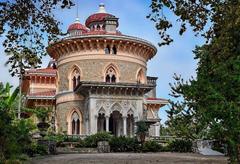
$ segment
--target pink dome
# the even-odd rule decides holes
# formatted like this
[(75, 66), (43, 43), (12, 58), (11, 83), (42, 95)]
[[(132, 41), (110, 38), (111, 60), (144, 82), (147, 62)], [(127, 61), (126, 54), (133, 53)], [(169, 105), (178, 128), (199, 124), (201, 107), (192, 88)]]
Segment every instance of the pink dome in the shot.
[(95, 13), (97, 14), (93, 14), (88, 17), (85, 23), (86, 26), (90, 28), (90, 24), (94, 22), (101, 22), (105, 20), (105, 18), (110, 17), (116, 17), (114, 15), (107, 13)]
[(75, 30), (81, 30), (84, 34), (84, 32), (88, 32), (88, 28), (87, 30), (86, 26), (82, 25), (77, 19), (74, 23), (69, 26), (67, 32), (69, 32)]

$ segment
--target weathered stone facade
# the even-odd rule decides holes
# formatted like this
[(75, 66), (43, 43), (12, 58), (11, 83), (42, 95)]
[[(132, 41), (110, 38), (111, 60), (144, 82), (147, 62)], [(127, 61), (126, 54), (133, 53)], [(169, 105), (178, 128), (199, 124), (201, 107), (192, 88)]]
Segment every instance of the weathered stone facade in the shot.
[(144, 74), (146, 74), (146, 69), (140, 65), (141, 64), (125, 61), (121, 61), (117, 60), (117, 56), (115, 60), (101, 60), (103, 59), (89, 60), (75, 61), (64, 64), (58, 67), (58, 78), (59, 84), (58, 91), (61, 92), (65, 91), (69, 91), (69, 84), (71, 80), (70, 78), (69, 80), (69, 75), (74, 67), (78, 67), (81, 71), (81, 80), (84, 81), (95, 81), (99, 82), (104, 81), (104, 70), (111, 64), (117, 67), (118, 70), (120, 75), (118, 80), (124, 83), (136, 83), (137, 81), (137, 74), (140, 69), (144, 70)]

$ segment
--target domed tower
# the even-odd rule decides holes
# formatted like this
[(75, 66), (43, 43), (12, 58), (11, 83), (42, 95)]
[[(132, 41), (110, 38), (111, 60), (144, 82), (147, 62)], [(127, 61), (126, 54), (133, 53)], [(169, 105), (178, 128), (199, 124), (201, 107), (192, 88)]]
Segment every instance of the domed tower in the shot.
[(86, 26), (82, 25), (79, 20), (79, 18), (76, 18), (75, 22), (69, 26), (67, 31), (70, 36), (81, 35), (82, 35), (88, 32), (88, 28), (87, 30)]
[[(149, 114), (146, 97), (154, 96), (154, 90), (156, 86), (156, 78), (149, 78), (146, 76), (147, 66), (147, 61), (154, 57), (157, 51), (156, 47), (148, 41), (139, 38), (121, 34), (118, 30), (118, 18), (111, 14), (107, 13), (103, 4), (99, 4), (99, 12), (90, 15), (83, 26), (78, 20), (73, 24), (69, 26), (68, 31), (69, 35), (63, 39), (49, 45), (47, 49), (49, 55), (57, 61), (57, 76), (56, 111), (56, 127), (58, 132), (66, 132), (70, 135), (87, 135), (96, 133), (100, 131), (108, 131), (117, 136), (123, 135), (134, 136), (134, 131), (135, 123), (140, 120), (148, 120)], [(151, 102), (157, 102), (158, 104), (152, 108), (151, 116), (157, 113), (155, 108), (162, 106), (163, 102), (156, 101), (152, 99)], [(152, 121), (159, 121), (158, 115)]]

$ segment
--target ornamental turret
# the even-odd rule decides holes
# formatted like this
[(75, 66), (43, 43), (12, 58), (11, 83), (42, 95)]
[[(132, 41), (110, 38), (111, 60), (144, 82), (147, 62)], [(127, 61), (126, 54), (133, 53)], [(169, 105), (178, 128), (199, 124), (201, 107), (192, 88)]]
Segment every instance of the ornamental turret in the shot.
[(88, 28), (87, 30), (86, 26), (82, 25), (79, 20), (79, 18), (76, 18), (75, 22), (69, 26), (67, 31), (70, 36), (81, 35), (82, 35), (88, 32)]
[(87, 19), (85, 23), (86, 27), (87, 27), (92, 31), (106, 31), (108, 33), (117, 33), (118, 22), (118, 18), (111, 14), (107, 13), (105, 9), (105, 6), (102, 2), (99, 6), (99, 11), (97, 13), (90, 15)]

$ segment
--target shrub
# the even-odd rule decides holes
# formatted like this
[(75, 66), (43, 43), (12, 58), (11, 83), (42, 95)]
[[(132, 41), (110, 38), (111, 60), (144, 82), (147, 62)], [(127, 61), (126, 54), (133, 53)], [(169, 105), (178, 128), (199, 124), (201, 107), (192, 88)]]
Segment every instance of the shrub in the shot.
[(137, 122), (137, 130), (136, 134), (137, 134), (141, 141), (141, 143), (144, 143), (145, 139), (146, 136), (148, 131), (148, 127), (146, 123), (144, 121), (141, 121)]
[(63, 144), (62, 144), (64, 141), (66, 137), (65, 136), (60, 134), (55, 134), (57, 135), (48, 135), (44, 137), (45, 140), (54, 141), (55, 141), (57, 147), (62, 147)]
[(161, 152), (170, 152), (171, 150), (168, 144), (167, 146), (163, 146), (161, 149)]
[(84, 140), (80, 139), (78, 142), (78, 144), (74, 147), (78, 148), (85, 147), (85, 145), (86, 145)]
[(175, 140), (169, 143), (169, 149), (173, 152), (192, 152), (192, 142), (189, 140)]
[(144, 143), (142, 147), (142, 151), (145, 152), (158, 152), (162, 150), (162, 146), (158, 143), (155, 141), (148, 141), (144, 142)]
[(84, 143), (85, 147), (97, 147), (97, 143), (100, 141), (110, 141), (112, 137), (109, 133), (105, 132), (100, 132), (93, 135), (91, 135), (87, 137), (84, 139)]
[(116, 152), (133, 152), (140, 151), (140, 147), (138, 142), (135, 138), (131, 138), (122, 136), (118, 137), (113, 137), (110, 142), (109, 144), (110, 144), (111, 151)]
[(81, 139), (77, 136), (73, 136), (75, 135), (71, 136), (64, 135), (63, 138), (63, 142), (77, 142)]
[(36, 148), (36, 153), (42, 155), (47, 155), (48, 153), (48, 147), (44, 145), (40, 145), (38, 144)]
[(26, 150), (25, 152), (28, 156), (32, 157), (36, 154), (44, 155), (48, 154), (48, 147), (44, 145), (40, 145), (36, 143), (32, 143)]

